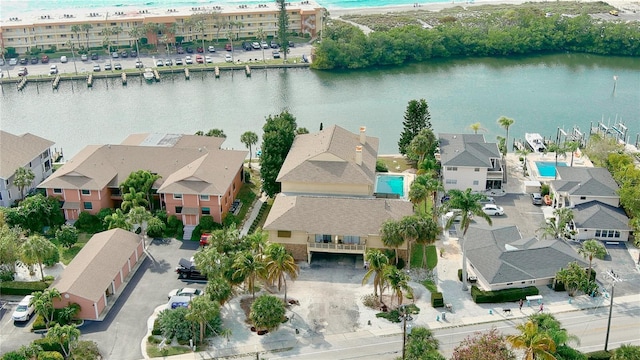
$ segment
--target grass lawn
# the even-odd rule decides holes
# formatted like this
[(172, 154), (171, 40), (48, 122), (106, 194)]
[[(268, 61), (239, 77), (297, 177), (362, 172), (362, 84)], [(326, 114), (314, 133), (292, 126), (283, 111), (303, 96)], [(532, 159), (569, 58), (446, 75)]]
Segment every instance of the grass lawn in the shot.
[(165, 346), (163, 350), (159, 350), (157, 345), (147, 344), (147, 355), (152, 358), (156, 358), (190, 353), (192, 351), (186, 346)]
[(78, 242), (69, 248), (66, 248), (56, 243), (60, 252), (60, 260), (64, 265), (68, 265), (90, 239), (91, 235), (85, 233), (81, 233), (78, 238)]
[[(412, 247), (411, 264), (412, 268), (422, 268), (422, 261), (423, 251), (422, 253), (423, 246), (419, 244), (414, 244)], [(435, 245), (427, 245), (426, 252), (426, 260), (428, 269), (433, 269), (437, 266), (438, 258), (437, 250)]]
[(407, 160), (404, 156), (378, 156), (378, 160), (384, 162), (390, 172), (402, 172), (408, 169), (412, 168), (412, 166)]

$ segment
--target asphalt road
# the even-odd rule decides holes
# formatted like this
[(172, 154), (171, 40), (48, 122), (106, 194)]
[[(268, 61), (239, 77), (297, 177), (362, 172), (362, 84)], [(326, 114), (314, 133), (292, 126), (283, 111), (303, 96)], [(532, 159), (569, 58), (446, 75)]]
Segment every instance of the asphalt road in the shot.
[[(135, 69), (135, 63), (138, 58), (112, 58), (106, 55), (100, 55), (98, 60), (81, 61), (77, 54), (75, 64), (70, 56), (67, 63), (61, 63), (59, 58), (51, 58), (48, 64), (33, 64), (9, 66), (7, 58), (6, 64), (0, 67), (5, 78), (9, 77), (15, 78), (20, 67), (27, 67), (29, 75), (44, 75), (49, 76), (50, 65), (57, 65), (59, 73), (73, 73), (77, 70), (78, 73), (84, 73), (93, 72), (93, 65), (99, 65), (101, 69), (101, 73), (105, 73), (104, 67), (105, 63), (110, 62), (111, 64), (120, 63), (124, 69)], [(273, 60), (272, 49), (264, 49), (264, 54), (262, 50), (242, 50), (240, 46), (234, 46), (233, 56), (234, 60), (243, 63), (251, 61), (262, 61), (263, 55), (265, 60)], [(157, 60), (171, 59), (173, 62), (177, 58), (183, 59), (187, 56), (191, 56), (195, 64), (195, 59), (196, 53), (190, 54), (170, 54), (163, 53), (152, 55), (141, 55), (139, 58), (146, 67), (154, 68)], [(303, 54), (310, 57), (312, 46), (307, 43), (296, 43), (294, 47), (290, 48), (290, 52), (287, 58), (301, 58)], [(212, 65), (225, 63), (225, 54), (232, 54), (221, 48), (212, 53), (206, 52), (200, 55), (207, 56), (213, 57), (213, 63), (207, 65)], [(172, 68), (180, 69), (185, 67), (173, 65)], [(121, 72), (113, 70), (114, 73)]]

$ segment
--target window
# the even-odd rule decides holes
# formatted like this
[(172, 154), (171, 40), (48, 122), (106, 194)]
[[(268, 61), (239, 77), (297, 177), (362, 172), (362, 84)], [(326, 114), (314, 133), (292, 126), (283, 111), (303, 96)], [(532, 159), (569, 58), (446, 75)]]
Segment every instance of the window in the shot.
[(446, 170), (449, 171), (457, 171), (457, 167), (446, 167)]
[(586, 196), (582, 196), (581, 195), (580, 200), (586, 200)]
[(330, 243), (331, 241), (331, 235), (327, 234), (316, 234), (315, 237), (315, 242), (318, 243)]
[(474, 168), (475, 173), (476, 172), (479, 172), (480, 170), (480, 168)]
[(90, 202), (84, 202), (83, 205), (85, 210), (92, 210), (92, 203)]
[(202, 215), (210, 215), (211, 211), (210, 213), (210, 208), (208, 207), (204, 207), (201, 209)]
[(201, 195), (203, 194), (199, 195), (200, 199), (200, 200), (204, 201), (208, 201), (210, 200), (210, 196), (208, 195)]
[(474, 180), (473, 183), (473, 185), (478, 185), (479, 183), (479, 181), (478, 180)]
[(291, 231), (278, 230), (280, 231), (277, 232), (277, 236), (283, 238), (291, 238)]
[(53, 191), (54, 194), (62, 194), (62, 192), (63, 192), (61, 188), (54, 188)]
[(181, 214), (182, 212), (183, 207), (181, 206), (176, 206), (175, 209), (175, 213), (177, 214)]
[(82, 189), (81, 191), (82, 195), (90, 195), (91, 193), (91, 191), (90, 190)]
[(457, 184), (457, 179), (446, 179), (446, 184)]
[(358, 236), (351, 236), (347, 235), (343, 237), (342, 242), (345, 244), (360, 244), (360, 237)]
[(601, 235), (601, 230), (596, 230), (595, 233), (595, 237), (600, 237)]
[(182, 199), (182, 194), (173, 194), (173, 199)]

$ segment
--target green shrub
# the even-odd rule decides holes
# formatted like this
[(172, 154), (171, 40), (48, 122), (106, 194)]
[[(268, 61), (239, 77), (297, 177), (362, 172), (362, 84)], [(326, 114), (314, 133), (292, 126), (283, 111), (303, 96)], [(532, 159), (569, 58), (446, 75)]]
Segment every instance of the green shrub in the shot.
[[(394, 323), (398, 323), (402, 321), (400, 314), (399, 308), (397, 308), (387, 312), (376, 313), (376, 317), (386, 319)], [(405, 305), (405, 308), (408, 314), (419, 314), (420, 310), (415, 304)]]
[(167, 220), (166, 236), (169, 237), (174, 237), (178, 239), (182, 239), (184, 234), (184, 226), (181, 220), (176, 217), (175, 215), (171, 215)]
[(200, 225), (196, 225), (192, 232), (190, 240), (193, 241), (199, 241), (202, 234), (202, 231)]
[(60, 255), (59, 251), (54, 251), (51, 255), (51, 256), (44, 259), (43, 260), (43, 264), (47, 266), (52, 266), (56, 264), (60, 261)]
[(156, 210), (153, 215), (165, 223), (167, 226), (168, 218), (166, 210)]
[(251, 175), (249, 171), (245, 171), (244, 174), (244, 183), (246, 184), (250, 184), (251, 182)]
[(5, 282), (13, 281), (14, 279), (15, 274), (13, 271), (9, 270), (3, 270), (1, 271), (0, 272), (0, 281)]
[(361, 297), (362, 303), (366, 306), (373, 309), (379, 309), (381, 304), (380, 303), (379, 298), (373, 294), (368, 294)]
[(432, 293), (431, 294), (431, 304), (434, 308), (443, 307), (444, 307), (444, 301), (442, 293), (438, 292), (434, 292)]
[(396, 265), (397, 269), (401, 270), (406, 266), (405, 261), (402, 257), (398, 258), (398, 261)]
[(203, 232), (210, 232), (220, 227), (220, 225), (215, 222), (212, 216), (207, 215), (201, 217), (198, 225), (199, 225)]
[(608, 360), (611, 358), (611, 354), (608, 352), (603, 350), (599, 350), (599, 351), (592, 352), (587, 354), (588, 358), (588, 360)]
[[(87, 212), (81, 212), (79, 216), (74, 225), (80, 232), (84, 232), (90, 234), (94, 234), (103, 230), (103, 223), (98, 216), (91, 214)], [(106, 209), (102, 209), (101, 212), (104, 210)]]
[(582, 360), (587, 360), (588, 358), (586, 355), (577, 350), (565, 345), (560, 345), (562, 346), (558, 346), (556, 350), (557, 358), (561, 359)]
[(458, 269), (458, 273), (457, 271), (459, 281), (462, 282), (462, 269)]
[(34, 321), (32, 325), (32, 331), (45, 329), (46, 328), (46, 324), (44, 318), (41, 314), (36, 314), (35, 320)]
[(96, 360), (101, 358), (97, 343), (95, 341), (81, 340), (77, 342), (77, 343), (73, 350), (71, 358), (73, 360)]
[(147, 339), (149, 344), (157, 344), (161, 343), (162, 340), (159, 338), (153, 335), (149, 335)]
[(1, 359), (4, 360), (28, 360), (25, 356), (21, 354), (16, 351), (12, 351), (4, 354)]
[(53, 351), (43, 351), (38, 354), (38, 360), (64, 360), (64, 359), (63, 355), (59, 352)]
[(388, 168), (386, 164), (381, 160), (377, 159), (379, 160), (376, 160), (376, 172), (388, 172)]
[(426, 280), (422, 282), (422, 284), (426, 289), (432, 293), (436, 293), (437, 291), (437, 285), (431, 280)]
[(240, 225), (240, 219), (238, 219), (238, 217), (231, 213), (227, 213), (223, 221), (223, 225), (224, 227), (228, 227), (232, 224)]
[(162, 333), (162, 331), (159, 325), (159, 322), (157, 318), (154, 321), (153, 328), (151, 334), (154, 335), (161, 335)]
[(43, 291), (52, 283), (39, 281), (27, 282), (9, 281), (5, 282), (3, 281), (0, 285), (0, 293), (6, 295), (29, 295), (36, 291)]
[(50, 338), (44, 337), (45, 338), (40, 338), (33, 341), (32, 343), (41, 347), (43, 351), (51, 351), (61, 353), (63, 351), (59, 343), (55, 342), (54, 340)]
[(471, 294), (475, 303), (496, 303), (518, 301), (527, 297), (525, 296), (538, 295), (539, 291), (536, 287), (532, 286), (521, 288), (506, 289), (493, 291), (482, 291), (474, 284), (471, 289)]

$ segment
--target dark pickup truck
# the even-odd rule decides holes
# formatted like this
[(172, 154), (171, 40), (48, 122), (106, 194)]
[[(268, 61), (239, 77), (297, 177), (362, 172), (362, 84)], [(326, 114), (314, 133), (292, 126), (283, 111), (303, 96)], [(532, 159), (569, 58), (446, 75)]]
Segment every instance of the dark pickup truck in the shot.
[(179, 264), (176, 268), (176, 273), (178, 274), (178, 278), (180, 279), (203, 280), (207, 280), (207, 277), (203, 274), (201, 274), (199, 270), (197, 270), (195, 265), (192, 261), (182, 258), (181, 257)]

